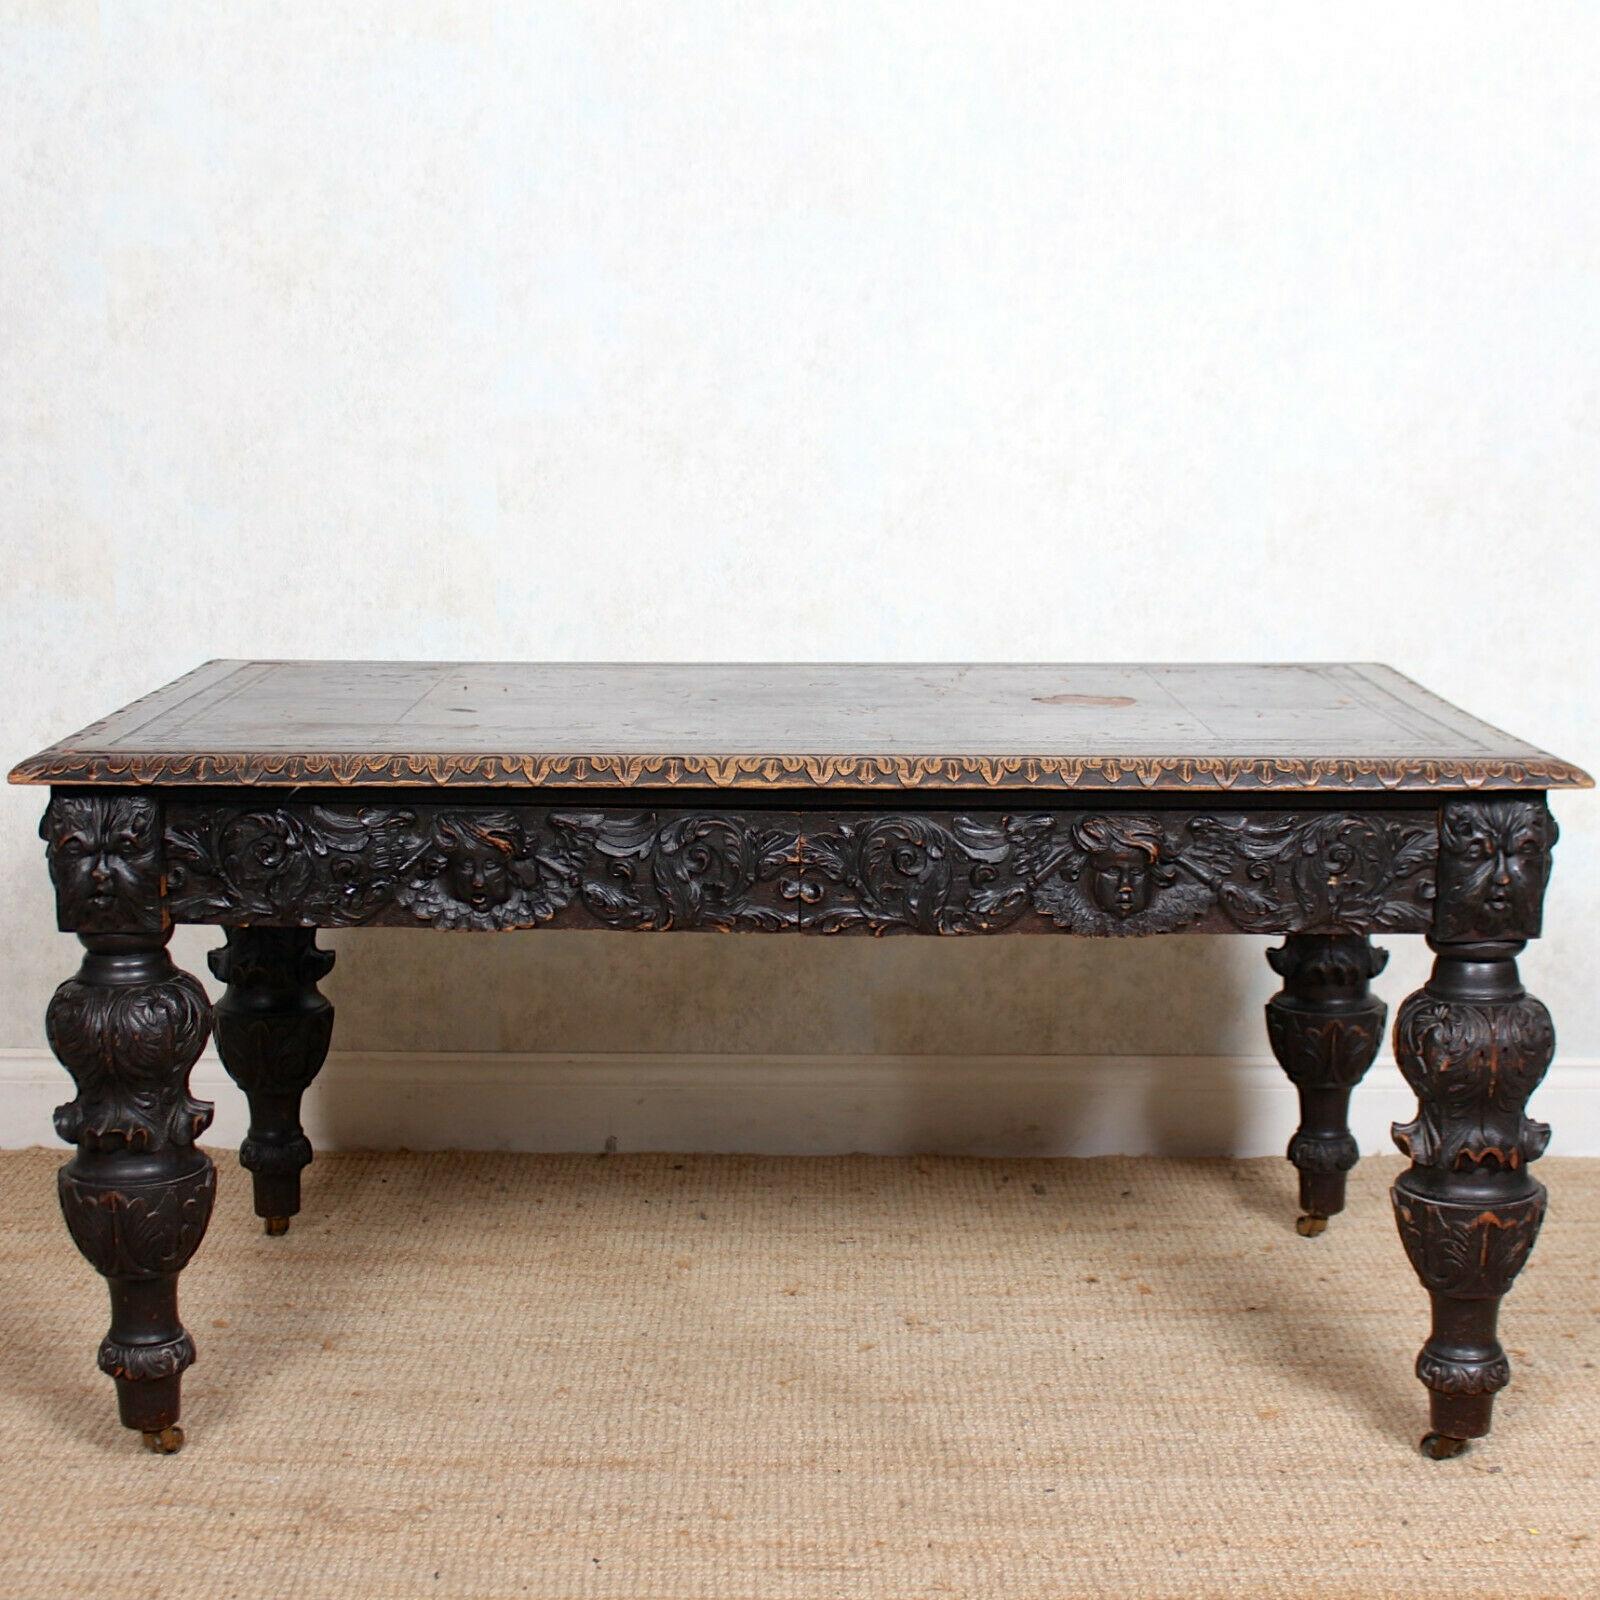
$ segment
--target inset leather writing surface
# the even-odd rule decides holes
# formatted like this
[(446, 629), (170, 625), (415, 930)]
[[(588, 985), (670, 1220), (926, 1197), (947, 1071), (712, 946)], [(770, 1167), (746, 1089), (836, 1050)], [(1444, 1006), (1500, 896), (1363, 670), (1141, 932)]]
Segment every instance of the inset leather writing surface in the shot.
[(588, 664), (215, 661), (17, 766), (11, 781), (64, 784), (286, 784), (752, 788), (1439, 789), (1575, 787), (1590, 783), (1579, 769), (1476, 720), (1384, 666), (1362, 665)]

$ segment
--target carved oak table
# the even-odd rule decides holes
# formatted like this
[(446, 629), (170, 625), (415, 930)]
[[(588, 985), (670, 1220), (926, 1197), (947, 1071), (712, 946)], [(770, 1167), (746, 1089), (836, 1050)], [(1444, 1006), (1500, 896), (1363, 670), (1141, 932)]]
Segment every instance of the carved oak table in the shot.
[[(1510, 1375), (1495, 1329), (1500, 1300), (1531, 1249), (1546, 1203), (1529, 1169), (1549, 1135), (1524, 1109), (1555, 1048), (1548, 1011), (1522, 988), (1515, 958), (1538, 932), (1555, 830), (1545, 791), (1591, 784), (1582, 772), (1473, 720), (1387, 668), (1371, 666), (599, 666), (215, 661), (16, 767), (11, 781), (51, 786), (42, 826), (61, 928), (78, 934), (86, 955), (47, 1008), (48, 1040), (78, 1086), (55, 1126), (78, 1150), (58, 1176), (71, 1237), (110, 1286), (111, 1322), (98, 1363), (116, 1382), (122, 1421), (158, 1451), (179, 1448), (179, 1383), (196, 1350), (176, 1311), (177, 1277), (200, 1243), (214, 1202), (214, 1165), (195, 1142), (212, 1110), (189, 1095), (188, 1075), (213, 1029), (223, 1064), (248, 1097), (251, 1130), (240, 1152), (269, 1235), (286, 1232), (311, 1155), (299, 1107), (328, 1050), (334, 1011), (316, 987), (334, 959), (316, 946), (317, 928), (400, 926), (940, 935), (1230, 933), (1281, 935), (1268, 957), (1283, 983), (1265, 1012), (1271, 1047), (1299, 1092), (1301, 1121), (1287, 1154), (1298, 1170), (1304, 1235), (1340, 1210), (1357, 1150), (1346, 1121), (1350, 1093), (1378, 1051), (1386, 1008), (1368, 989), (1387, 958), (1371, 935), (1423, 934), (1437, 956), (1429, 982), (1399, 1008), (1393, 1046), (1419, 1111), (1393, 1134), (1411, 1162), (1392, 1190), (1402, 1243), (1432, 1299), (1432, 1328), (1416, 1365), (1433, 1410), (1425, 1452), (1444, 1457), (1489, 1431), (1493, 1395)], [(227, 941), (209, 959), (226, 990), (215, 1006), (165, 950), (175, 923), (220, 925)]]

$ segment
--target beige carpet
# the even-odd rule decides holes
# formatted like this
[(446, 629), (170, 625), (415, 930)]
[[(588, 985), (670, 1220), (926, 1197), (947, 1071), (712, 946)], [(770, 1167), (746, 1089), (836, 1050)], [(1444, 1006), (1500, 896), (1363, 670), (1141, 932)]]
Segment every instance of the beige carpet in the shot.
[(1600, 1596), (1600, 1162), (1546, 1162), (1555, 1201), (1548, 1231), (1507, 1309), (1516, 1374), (1491, 1441), (1452, 1463), (1417, 1455), (1425, 1400), (1409, 1369), (1423, 1329), (1423, 1297), (1400, 1253), (1384, 1191), (1396, 1161), (1367, 1161), (1346, 1214), (1318, 1241), (1293, 1234), (1292, 1174), (1284, 1163), (458, 1156), (321, 1157), (307, 1178), (307, 1209), (285, 1240), (261, 1235), (231, 1152), (210, 1237), (185, 1277), (184, 1312), (202, 1353), (186, 1382), (187, 1449), (155, 1458), (115, 1424), (111, 1386), (91, 1364), (105, 1318), (102, 1286), (67, 1241), (52, 1195), (55, 1152), (0, 1156), (0, 1593), (15, 1600), (388, 1596), (817, 1597)]

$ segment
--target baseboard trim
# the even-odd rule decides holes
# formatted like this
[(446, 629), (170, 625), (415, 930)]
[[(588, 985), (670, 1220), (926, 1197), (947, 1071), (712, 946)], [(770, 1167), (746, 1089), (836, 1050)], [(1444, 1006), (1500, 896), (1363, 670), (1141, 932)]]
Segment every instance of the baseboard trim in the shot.
[[(316, 1147), (561, 1151), (614, 1149), (771, 1153), (940, 1153), (982, 1155), (1256, 1155), (1281, 1153), (1295, 1123), (1295, 1093), (1271, 1058), (1091, 1056), (831, 1056), (335, 1052), (306, 1100), (306, 1125)], [(53, 1143), (50, 1114), (69, 1086), (61, 1067), (45, 1051), (0, 1050), (0, 1148)], [(1563, 1060), (1551, 1071), (1532, 1108), (1554, 1127), (1552, 1154), (1600, 1155), (1600, 1060)], [(1392, 1064), (1379, 1063), (1357, 1093), (1352, 1122), (1364, 1151), (1390, 1151), (1389, 1123), (1414, 1115), (1414, 1101)], [(217, 1104), (206, 1144), (235, 1147), (246, 1132), (243, 1099), (210, 1051), (192, 1075), (196, 1094)]]

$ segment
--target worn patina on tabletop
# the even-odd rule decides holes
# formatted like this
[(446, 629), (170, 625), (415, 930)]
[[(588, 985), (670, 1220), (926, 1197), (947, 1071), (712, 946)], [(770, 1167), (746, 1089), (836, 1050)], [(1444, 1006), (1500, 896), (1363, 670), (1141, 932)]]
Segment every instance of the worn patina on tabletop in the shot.
[[(1411, 1163), (1392, 1191), (1401, 1239), (1434, 1305), (1417, 1372), (1432, 1394), (1428, 1454), (1452, 1455), (1489, 1429), (1493, 1395), (1510, 1377), (1496, 1328), (1499, 1303), (1535, 1241), (1546, 1197), (1528, 1169), (1549, 1136), (1524, 1110), (1555, 1050), (1549, 1013), (1521, 987), (1516, 958), (1538, 932), (1556, 829), (1546, 791), (1591, 786), (1580, 770), (1471, 718), (1386, 667), (1367, 665), (606, 665), (215, 661), (18, 765), (11, 781), (51, 786), (42, 830), (62, 929), (78, 933), (86, 955), (49, 1004), (47, 1033), (79, 1091), (55, 1119), (77, 1154), (60, 1170), (61, 1203), (73, 1239), (109, 1284), (113, 1315), (99, 1363), (116, 1381), (122, 1420), (159, 1451), (179, 1447), (179, 1384), (195, 1348), (177, 1316), (177, 1278), (204, 1236), (215, 1192), (213, 1163), (195, 1144), (212, 1111), (188, 1093), (188, 1075), (213, 1029), (224, 1065), (248, 1096), (252, 1126), (240, 1154), (269, 1234), (286, 1232), (311, 1155), (299, 1103), (329, 1050), (334, 1011), (316, 987), (334, 960), (314, 942), (317, 927), (402, 926), (473, 930), (582, 927), (884, 935), (1250, 933), (1282, 936), (1268, 958), (1284, 983), (1267, 1007), (1268, 1039), (1299, 1094), (1302, 1121), (1287, 1152), (1300, 1173), (1302, 1234), (1317, 1234), (1340, 1208), (1357, 1149), (1348, 1127), (1348, 1098), (1379, 1050), (1387, 1008), (1369, 989), (1387, 959), (1372, 934), (1424, 934), (1436, 954), (1432, 978), (1399, 1008), (1393, 1043), (1419, 1113), (1393, 1133)], [(210, 966), (227, 988), (216, 1006), (165, 950), (179, 922), (225, 929)]]

